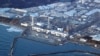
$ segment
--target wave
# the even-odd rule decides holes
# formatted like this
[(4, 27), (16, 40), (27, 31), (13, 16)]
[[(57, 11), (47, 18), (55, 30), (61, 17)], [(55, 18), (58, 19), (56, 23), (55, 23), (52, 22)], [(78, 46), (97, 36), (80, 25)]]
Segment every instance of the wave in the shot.
[(22, 32), (24, 31), (20, 28), (15, 27), (11, 27), (7, 29), (5, 29), (9, 32)]
[(0, 23), (0, 25), (5, 26), (9, 26), (9, 25), (2, 23)]

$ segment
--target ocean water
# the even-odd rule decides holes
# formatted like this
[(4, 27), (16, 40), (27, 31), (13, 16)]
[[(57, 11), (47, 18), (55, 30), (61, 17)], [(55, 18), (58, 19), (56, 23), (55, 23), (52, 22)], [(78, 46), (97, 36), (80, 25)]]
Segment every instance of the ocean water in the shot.
[(47, 0), (0, 0), (0, 7), (5, 7), (18, 8), (27, 8), (35, 6), (44, 5), (53, 3), (58, 1), (60, 0), (49, 0), (51, 1)]
[(0, 0), (0, 7), (4, 7), (17, 8), (27, 8), (37, 6), (45, 5), (53, 3), (61, 1), (59, 2), (72, 2), (76, 0)]
[[(96, 49), (92, 48), (89, 46), (81, 45), (70, 43), (68, 43), (62, 46), (54, 46), (46, 44), (33, 41), (21, 38), (19, 39), (18, 40), (15, 45), (14, 50), (13, 56), (27, 56), (31, 54), (40, 54), (49, 53), (58, 52), (62, 52), (72, 50), (77, 50), (90, 51), (100, 53), (100, 49)], [(21, 29), (17, 29), (17, 28), (2, 24), (0, 24), (0, 56), (8, 56), (8, 55), (10, 52), (11, 45), (13, 41), (13, 39), (18, 36), (19, 36), (22, 31)], [(51, 55), (43, 55), (46, 56), (94, 56), (96, 55), (92, 55), (87, 53), (87, 54), (76, 52), (72, 53), (71, 52), (67, 53), (63, 53)]]

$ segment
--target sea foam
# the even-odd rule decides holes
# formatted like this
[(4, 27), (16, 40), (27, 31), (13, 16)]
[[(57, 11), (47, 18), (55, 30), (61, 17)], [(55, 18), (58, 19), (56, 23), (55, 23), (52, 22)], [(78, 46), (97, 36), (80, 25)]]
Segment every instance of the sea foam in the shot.
[(10, 32), (22, 32), (23, 30), (19, 28), (15, 27), (14, 27), (7, 28), (7, 31)]
[(5, 26), (9, 26), (9, 25), (1, 23), (0, 24), (0, 25)]

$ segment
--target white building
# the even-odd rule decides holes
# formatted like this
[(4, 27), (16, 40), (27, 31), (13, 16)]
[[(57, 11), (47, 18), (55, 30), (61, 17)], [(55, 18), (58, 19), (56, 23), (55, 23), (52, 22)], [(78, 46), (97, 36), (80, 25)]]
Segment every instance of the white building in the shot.
[(79, 4), (80, 3), (84, 4), (87, 0), (79, 0)]
[(100, 3), (100, 0), (94, 0), (94, 2), (99, 3)]

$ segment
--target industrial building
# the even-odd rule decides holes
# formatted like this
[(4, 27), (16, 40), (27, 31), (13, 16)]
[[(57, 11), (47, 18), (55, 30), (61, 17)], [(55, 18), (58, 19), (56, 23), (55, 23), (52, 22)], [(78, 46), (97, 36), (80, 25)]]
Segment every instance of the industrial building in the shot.
[[(97, 36), (99, 36), (100, 31), (99, 27), (100, 28), (99, 22), (100, 20), (100, 7), (95, 5), (100, 5), (98, 2), (100, 0), (79, 0), (72, 2), (73, 1), (71, 0), (71, 2), (58, 2), (51, 4), (41, 6), (26, 8), (22, 9), (10, 8), (0, 8), (0, 12), (3, 12), (1, 13), (0, 13), (0, 17), (4, 17), (1, 19), (0, 20), (2, 22), (4, 22), (8, 20), (8, 21), (9, 24), (16, 25), (16, 26), (25, 28), (25, 30), (22, 35), (23, 36), (25, 36), (25, 38), (41, 42), (49, 44), (58, 45), (62, 45), (69, 41), (69, 42), (71, 41), (75, 42), (89, 44), (90, 46), (90, 43), (93, 45), (93, 44), (95, 45), (96, 43), (96, 47), (100, 48), (99, 42), (100, 44), (100, 38), (98, 41), (96, 37)], [(88, 35), (89, 36), (93, 36), (93, 38), (89, 40), (87, 36), (86, 38), (83, 37)], [(5, 18), (5, 20), (2, 19)], [(95, 42), (93, 43), (91, 43), (91, 42)], [(8, 19), (13, 19), (11, 20)]]

